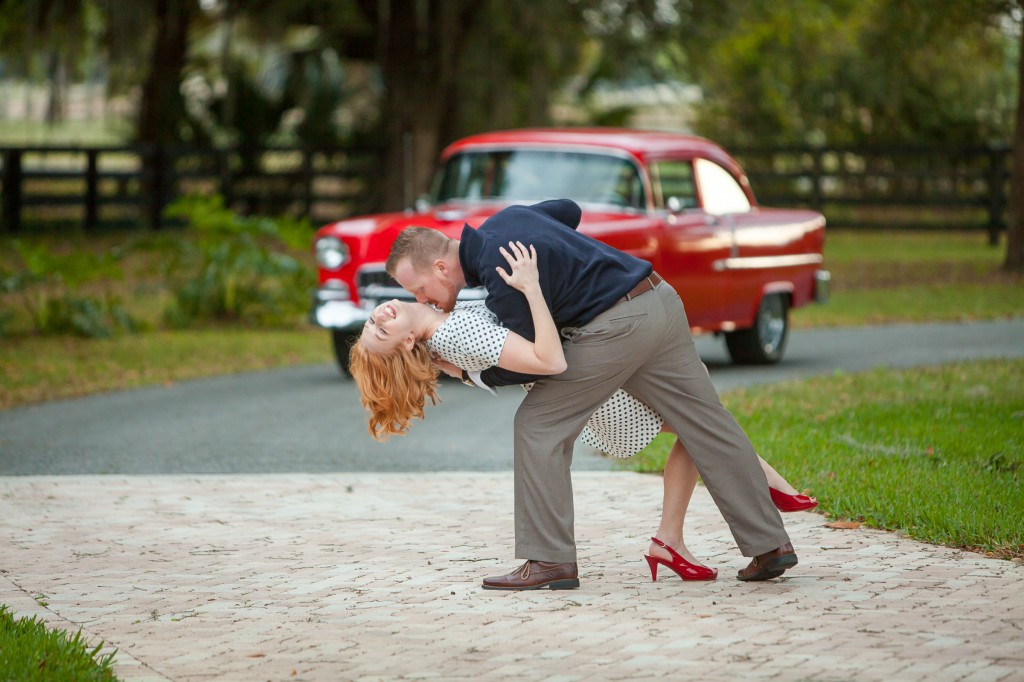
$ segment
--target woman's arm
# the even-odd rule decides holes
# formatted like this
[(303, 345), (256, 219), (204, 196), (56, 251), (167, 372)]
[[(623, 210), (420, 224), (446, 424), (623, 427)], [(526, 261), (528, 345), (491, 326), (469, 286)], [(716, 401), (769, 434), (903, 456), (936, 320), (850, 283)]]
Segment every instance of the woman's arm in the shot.
[(501, 246), (500, 251), (510, 265), (511, 275), (501, 267), (496, 268), (497, 272), (508, 285), (522, 292), (526, 298), (532, 315), (535, 337), (532, 343), (514, 332), (510, 331), (499, 358), (498, 366), (512, 371), (529, 374), (554, 375), (564, 372), (567, 366), (559, 335), (540, 287), (536, 251), (532, 245), (528, 248), (520, 242), (509, 242), (509, 250)]

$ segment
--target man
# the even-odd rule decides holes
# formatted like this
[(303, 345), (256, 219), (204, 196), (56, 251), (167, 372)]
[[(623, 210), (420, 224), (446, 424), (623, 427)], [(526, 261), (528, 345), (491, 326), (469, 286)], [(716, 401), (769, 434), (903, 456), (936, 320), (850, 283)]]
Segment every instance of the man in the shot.
[(513, 206), (496, 213), (477, 230), (465, 225), (460, 240), (450, 240), (439, 232), (423, 228), (408, 228), (395, 240), (385, 269), (420, 302), (451, 310), (461, 288), (482, 285), (487, 289), (487, 305), (505, 326), (530, 340), (534, 338), (530, 309), (521, 294), (505, 284), (495, 269), (506, 264), (498, 249), (515, 240), (537, 248), (542, 292), (563, 338), (568, 370), (555, 377), (532, 377), (496, 368), (487, 369), (473, 380), (491, 387), (537, 381), (515, 414), (514, 455), (516, 556), (527, 562), (507, 575), (484, 578), (484, 589), (565, 589), (579, 586), (570, 469), (574, 442), (591, 414), (621, 387), (661, 414), (687, 447), (708, 489), (725, 518), (742, 553), (754, 560), (737, 574), (740, 580), (764, 580), (777, 577), (798, 562), (748, 438), (719, 400), (695, 348), (680, 298), (647, 263), (576, 231), (581, 218), (581, 208), (569, 200), (553, 200), (530, 206)]

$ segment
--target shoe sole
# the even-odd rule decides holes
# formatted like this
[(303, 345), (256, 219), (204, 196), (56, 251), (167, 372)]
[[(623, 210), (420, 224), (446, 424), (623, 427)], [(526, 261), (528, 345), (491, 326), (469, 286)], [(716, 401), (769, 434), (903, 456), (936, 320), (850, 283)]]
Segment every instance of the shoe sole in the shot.
[(787, 570), (798, 564), (798, 557), (794, 554), (788, 554), (776, 558), (766, 564), (758, 573), (746, 577), (736, 576), (739, 580), (748, 582), (755, 581), (762, 581), (780, 577)]
[(781, 512), (785, 513), (805, 511), (813, 509), (819, 506), (817, 502), (815, 504), (800, 506), (787, 506), (783, 507), (777, 506), (777, 509)]
[(509, 586), (492, 586), (484, 584), (482, 588), (486, 590), (515, 591), (521, 591), (543, 589), (547, 588), (554, 590), (575, 589), (579, 587), (580, 583), (578, 579), (562, 579), (536, 585), (519, 587)]
[(755, 574), (745, 577), (737, 575), (737, 580), (748, 582), (763, 581), (779, 577), (784, 574), (785, 569), (781, 570), (777, 570), (771, 571), (767, 570), (763, 570)]

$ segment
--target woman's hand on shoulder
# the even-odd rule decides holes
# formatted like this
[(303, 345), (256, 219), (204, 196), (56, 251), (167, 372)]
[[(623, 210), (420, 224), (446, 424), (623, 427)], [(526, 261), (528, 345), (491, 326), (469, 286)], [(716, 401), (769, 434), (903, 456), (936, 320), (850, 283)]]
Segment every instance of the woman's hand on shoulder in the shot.
[(537, 256), (536, 249), (532, 244), (528, 247), (518, 242), (509, 242), (508, 249), (500, 246), (500, 251), (509, 264), (511, 273), (506, 272), (504, 268), (500, 266), (496, 268), (497, 272), (508, 285), (520, 291), (524, 291), (530, 287), (539, 284), (539, 274), (537, 266)]

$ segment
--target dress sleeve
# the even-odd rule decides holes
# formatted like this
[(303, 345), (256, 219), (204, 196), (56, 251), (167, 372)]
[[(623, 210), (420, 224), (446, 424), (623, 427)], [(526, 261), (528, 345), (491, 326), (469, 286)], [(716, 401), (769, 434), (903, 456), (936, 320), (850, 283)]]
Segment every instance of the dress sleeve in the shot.
[(468, 371), (480, 371), (497, 365), (509, 330), (499, 325), (481, 301), (455, 310), (447, 322), (435, 332), (431, 339), (430, 348), (444, 359)]

